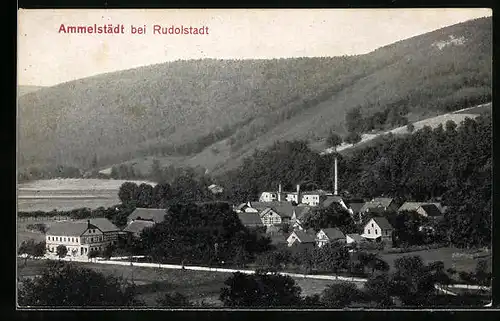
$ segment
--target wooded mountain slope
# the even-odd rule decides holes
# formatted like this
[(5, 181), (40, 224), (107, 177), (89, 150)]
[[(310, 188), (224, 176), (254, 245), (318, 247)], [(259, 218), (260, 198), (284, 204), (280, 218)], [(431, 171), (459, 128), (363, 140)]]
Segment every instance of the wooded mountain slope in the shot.
[(365, 55), (323, 58), (303, 58), (260, 60), (218, 60), (214, 59), (179, 61), (106, 74), (65, 83), (26, 94), (19, 98), (19, 164), (21, 168), (59, 164), (88, 168), (96, 161), (102, 167), (145, 156), (152, 156), (162, 159), (162, 166), (171, 162), (193, 166), (200, 165), (212, 170), (224, 171), (237, 165), (243, 157), (250, 155), (255, 148), (264, 148), (279, 140), (307, 139), (311, 142), (321, 140), (333, 129), (341, 134), (345, 132), (344, 122), (346, 111), (359, 107), (365, 116), (397, 105), (397, 112), (408, 116), (411, 121), (452, 109), (458, 109), (491, 100), (492, 40), (491, 18), (481, 18), (452, 26), (385, 46)]

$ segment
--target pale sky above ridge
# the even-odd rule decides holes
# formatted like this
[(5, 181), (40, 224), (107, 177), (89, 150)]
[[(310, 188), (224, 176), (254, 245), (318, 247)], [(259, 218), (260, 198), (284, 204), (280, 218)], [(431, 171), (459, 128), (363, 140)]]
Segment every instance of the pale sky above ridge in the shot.
[[(216, 9), (170, 10), (158, 9), (72, 10), (68, 9), (18, 10), (18, 85), (47, 86), (104, 73), (127, 69), (181, 59), (215, 58), (230, 59), (333, 56), (363, 54), (385, 45), (461, 22), (491, 15), (491, 9), (459, 9), (257, 9)], [(72, 34), (58, 33), (61, 25), (70, 26), (101, 26), (105, 24), (124, 25), (125, 34)], [(173, 35), (153, 34), (153, 25), (164, 27), (208, 27), (208, 35)], [(130, 34), (130, 25), (146, 27), (146, 35)]]

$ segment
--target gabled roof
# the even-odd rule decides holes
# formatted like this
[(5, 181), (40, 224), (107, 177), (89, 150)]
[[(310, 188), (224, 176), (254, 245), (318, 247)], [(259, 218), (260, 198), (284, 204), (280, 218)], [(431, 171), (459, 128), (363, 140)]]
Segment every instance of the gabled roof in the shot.
[(363, 207), (365, 203), (364, 202), (362, 203), (349, 203), (348, 207), (355, 213), (359, 213)]
[(424, 204), (419, 207), (421, 208), (426, 212), (429, 217), (434, 217), (441, 216), (442, 214), (442, 213), (436, 205), (432, 204)]
[(311, 210), (311, 207), (309, 206), (297, 206), (293, 209), (295, 210), (296, 218), (300, 220), (301, 219)]
[(269, 207), (266, 208), (257, 214), (259, 214), (259, 217), (262, 217), (267, 214), (271, 212), (275, 212), (279, 215), (273, 208)]
[(289, 202), (282, 202), (278, 205), (274, 205), (272, 208), (282, 217), (292, 217), (294, 209), (297, 207), (295, 206), (294, 206)]
[[(103, 232), (109, 232), (120, 231), (120, 229), (112, 223), (112, 222), (105, 218), (92, 218), (91, 220), (90, 218), (90, 223), (95, 226), (97, 226), (97, 228)], [(88, 220), (79, 220), (75, 222), (82, 222), (86, 224)]]
[(347, 236), (354, 240), (356, 242), (360, 242), (364, 241), (364, 238), (360, 235), (355, 233), (353, 234), (347, 234)]
[(400, 208), (399, 206), (398, 212), (403, 211), (416, 211), (420, 205), (425, 204), (421, 202), (405, 202)]
[(321, 204), (321, 206), (326, 208), (335, 203), (339, 203), (342, 201), (342, 197), (334, 195), (330, 195), (332, 196), (327, 196), (327, 197)]
[(142, 232), (145, 228), (148, 228), (154, 226), (155, 224), (154, 222), (150, 221), (135, 220), (126, 226), (123, 231), (138, 234)]
[[(89, 227), (88, 222), (78, 221), (64, 221), (58, 222), (51, 223), (46, 233), (47, 235), (62, 236), (73, 236), (77, 237), (83, 234)], [(95, 228), (98, 229), (98, 227), (91, 224), (91, 228)]]
[(324, 228), (326, 229), (321, 229), (327, 236), (330, 240), (343, 239), (345, 238), (345, 236), (343, 232), (340, 229), (336, 228)]
[(136, 219), (154, 221), (155, 223), (159, 223), (164, 221), (164, 217), (167, 213), (166, 209), (144, 208), (137, 208), (129, 215), (128, 220), (138, 220)]
[(385, 217), (374, 217), (372, 218), (381, 229), (386, 230), (390, 229), (391, 230), (393, 229), (392, 225), (389, 222)]
[(274, 201), (276, 202), (249, 202), (250, 207), (258, 210), (261, 211), (267, 208), (279, 205), (282, 203), (286, 203), (284, 202), (280, 202)]
[(257, 213), (238, 213), (238, 216), (243, 225), (263, 225), (261, 218), (260, 220), (260, 215)]
[(381, 197), (377, 198), (374, 198), (372, 201), (372, 202), (379, 203), (384, 207), (388, 207), (394, 200), (393, 198), (388, 198)]
[(247, 203), (243, 203), (239, 205), (235, 208), (238, 210), (241, 210), (245, 208), (246, 207), (248, 207)]
[(300, 242), (303, 243), (314, 243), (315, 241), (315, 235), (310, 235), (312, 234), (303, 231), (297, 230), (293, 232), (292, 231), (292, 235), (294, 233), (297, 237)]

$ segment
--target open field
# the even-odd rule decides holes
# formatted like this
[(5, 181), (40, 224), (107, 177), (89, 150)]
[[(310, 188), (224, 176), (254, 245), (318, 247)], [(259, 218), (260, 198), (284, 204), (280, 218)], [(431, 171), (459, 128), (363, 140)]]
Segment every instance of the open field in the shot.
[(491, 255), (475, 259), (453, 255), (457, 253), (467, 253), (464, 249), (450, 248), (442, 248), (419, 251), (404, 253), (380, 253), (380, 257), (389, 264), (392, 270), (394, 269), (394, 260), (403, 256), (420, 256), (426, 264), (437, 261), (444, 261), (445, 269), (452, 268), (458, 271), (462, 271), (471, 272), (475, 270), (478, 261), (482, 259), (488, 259), (490, 267), (492, 262), (492, 257)]
[[(179, 292), (189, 297), (191, 301), (199, 302), (203, 301), (209, 304), (222, 305), (218, 298), (221, 288), (224, 287), (224, 281), (232, 275), (229, 273), (183, 270), (175, 270), (132, 266), (109, 265), (90, 263), (74, 262), (74, 264), (78, 264), (83, 267), (91, 268), (106, 275), (120, 276), (127, 280), (132, 281), (137, 285), (137, 289), (140, 298), (144, 300), (148, 306), (155, 305), (156, 296), (166, 293)], [(24, 260), (18, 258), (18, 276), (25, 277), (33, 277), (40, 274), (42, 269), (47, 265), (49, 261), (43, 260), (28, 260), (27, 266), (24, 266)], [(301, 287), (303, 295), (320, 294), (328, 285), (337, 281), (321, 280), (301, 279), (297, 278), (296, 282)]]
[[(69, 210), (86, 207), (92, 209), (100, 207), (109, 207), (120, 203), (118, 196), (119, 187), (127, 180), (85, 179), (51, 179), (49, 180), (40, 180), (18, 184), (18, 211), (38, 211)], [(145, 181), (131, 181), (137, 184), (146, 183), (154, 186), (156, 183)]]

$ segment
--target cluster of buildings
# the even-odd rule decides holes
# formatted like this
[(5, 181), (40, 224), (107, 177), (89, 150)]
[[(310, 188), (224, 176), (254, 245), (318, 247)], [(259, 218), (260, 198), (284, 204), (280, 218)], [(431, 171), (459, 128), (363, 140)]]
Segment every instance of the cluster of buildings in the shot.
[(110, 245), (117, 245), (120, 238), (127, 238), (131, 236), (139, 236), (144, 228), (153, 226), (158, 223), (163, 221), (166, 214), (166, 209), (155, 209), (137, 208), (127, 217), (127, 224), (125, 228), (121, 229), (116, 226), (106, 218), (94, 218), (86, 220), (68, 220), (55, 222), (51, 224), (46, 232), (46, 242), (47, 254), (56, 256), (57, 246), (63, 245), (68, 249), (67, 256), (87, 256), (90, 251), (101, 251)]
[[(257, 202), (247, 202), (234, 207), (235, 211), (243, 224), (249, 227), (263, 227), (271, 234), (277, 231), (287, 223), (291, 231), (285, 243), (290, 247), (298, 245), (302, 246), (319, 247), (331, 241), (342, 242), (349, 244), (373, 241), (384, 241), (388, 243), (392, 242), (394, 228), (384, 216), (385, 212), (399, 212), (412, 211), (429, 218), (438, 219), (442, 217), (446, 209), (440, 203), (430, 202), (407, 202), (400, 204), (393, 198), (381, 197), (372, 199), (368, 201), (347, 199), (337, 195), (337, 191), (332, 192), (321, 190), (317, 190), (301, 192), (299, 184), (295, 192), (283, 192), (280, 184), (277, 191), (266, 191), (262, 192)], [(356, 223), (360, 224), (369, 213), (372, 218), (362, 226), (362, 232), (358, 234), (345, 234), (338, 228), (325, 227), (316, 233), (306, 230), (303, 226), (304, 217), (315, 209), (327, 208), (335, 206), (348, 212)]]

